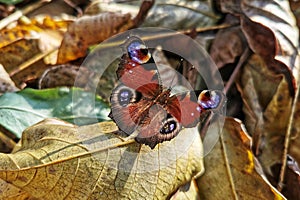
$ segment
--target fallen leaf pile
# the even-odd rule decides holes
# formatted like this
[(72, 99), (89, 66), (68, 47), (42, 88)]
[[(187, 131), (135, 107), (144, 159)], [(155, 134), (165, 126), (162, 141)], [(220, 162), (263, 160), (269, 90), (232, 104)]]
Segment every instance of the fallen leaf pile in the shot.
[[(105, 1), (44, 1), (32, 2), (21, 0), (0, 0), (0, 151), (0, 199), (163, 199), (191, 199), (212, 200), (235, 199), (299, 199), (300, 158), (299, 33), (300, 18), (299, 14), (300, 2), (289, 0), (248, 0), (210, 1), (185, 0)], [(137, 29), (155, 34), (143, 38), (150, 46), (154, 41), (161, 46), (153, 46), (153, 57), (160, 66), (159, 72), (162, 80), (171, 85), (186, 83), (173, 72), (174, 68), (188, 80), (187, 84), (195, 89), (207, 88), (204, 77), (196, 75), (194, 66), (182, 54), (192, 57), (198, 53), (192, 48), (194, 44), (201, 45), (215, 64), (199, 64), (205, 72), (209, 72), (211, 80), (220, 85), (226, 95), (226, 104), (223, 112), (208, 116), (195, 128), (182, 129), (175, 139), (159, 144), (154, 150), (131, 139), (125, 138), (108, 116), (110, 110), (109, 97), (116, 83), (116, 73), (124, 40)], [(192, 43), (171, 38), (179, 34), (189, 37)], [(154, 32), (160, 28), (172, 29), (178, 32), (160, 32)], [(194, 59), (200, 63), (205, 59), (199, 56)], [(163, 48), (166, 43), (171, 48), (167, 50)]]

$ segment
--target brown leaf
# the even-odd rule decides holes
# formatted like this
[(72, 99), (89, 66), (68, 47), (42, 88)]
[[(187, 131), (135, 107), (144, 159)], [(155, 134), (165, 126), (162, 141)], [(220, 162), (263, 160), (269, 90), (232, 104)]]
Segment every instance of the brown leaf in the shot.
[(76, 87), (83, 87), (83, 89), (86, 85), (87, 80), (89, 80), (92, 75), (92, 73), (87, 69), (83, 67), (81, 69), (79, 66), (71, 65), (58, 65), (47, 69), (42, 75), (39, 80), (39, 82), (38, 86), (40, 89), (47, 88), (54, 88), (60, 86), (66, 86), (70, 87), (74, 86), (74, 82), (76, 81)]
[(227, 64), (232, 63), (234, 63), (238, 57), (240, 57), (242, 53), (246, 46), (245, 39), (241, 30), (240, 27), (234, 27), (227, 29), (221, 30), (217, 33), (216, 37), (213, 41), (212, 45), (210, 49), (210, 54), (212, 57), (218, 68), (220, 68)]
[(66, 32), (58, 53), (58, 57), (57, 64), (65, 63), (72, 60), (82, 57), (86, 55), (87, 49), (90, 45), (99, 43), (112, 36), (133, 27), (134, 23), (132, 19), (130, 14), (125, 14), (109, 12), (105, 12), (98, 15), (92, 16), (85, 16), (80, 18), (69, 26), (67, 32)]
[(143, 25), (145, 27), (163, 27), (173, 29), (189, 29), (197, 27), (205, 27), (210, 25), (214, 25), (220, 18), (219, 13), (216, 12), (212, 3), (208, 1), (197, 1), (179, 0), (181, 1), (175, 0), (169, 0), (167, 1), (157, 1), (149, 13)]
[[(277, 43), (277, 46), (275, 45), (276, 50), (274, 59), (278, 60), (284, 63), (289, 69), (293, 69), (297, 63), (296, 62), (296, 58), (298, 54), (297, 48), (299, 44), (299, 37), (295, 19), (290, 9), (288, 1), (271, 0), (263, 1), (258, 1), (244, 0), (242, 4), (242, 9), (245, 15), (254, 23), (258, 23), (269, 28), (273, 32), (275, 39), (274, 43)], [(268, 40), (267, 36), (273, 38), (268, 34), (263, 38)], [(263, 40), (262, 44), (268, 46)], [(251, 29), (254, 31), (259, 31), (257, 30)], [(253, 51), (257, 51), (254, 48)], [(272, 51), (269, 53), (273, 53)], [(257, 28), (257, 26), (254, 27)]]
[(250, 20), (246, 17), (241, 17), (241, 26), (244, 33), (248, 41), (250, 47), (254, 52), (262, 57), (267, 64), (268, 68), (277, 74), (284, 74), (286, 79), (289, 84), (289, 90), (292, 95), (294, 95), (296, 86), (295, 85), (295, 81), (291, 71), (294, 67), (295, 60), (287, 65), (276, 59), (276, 55), (278, 54), (277, 49), (279, 44), (278, 44), (274, 34), (270, 29), (264, 26), (259, 23), (254, 22)]
[(277, 74), (284, 74), (289, 84), (289, 89), (291, 94), (294, 95), (295, 87), (295, 78), (292, 73), (297, 63), (298, 52), (297, 48), (299, 44), (298, 28), (296, 26), (295, 20), (290, 10), (288, 1), (271, 0), (261, 1), (242, 0), (238, 3), (235, 1), (231, 0), (229, 1), (221, 1), (220, 7), (223, 12), (228, 12), (232, 14), (240, 16), (241, 24), (241, 28), (245, 36), (252, 51), (262, 57), (267, 64), (267, 66)]
[[(295, 107), (295, 113), (293, 117), (293, 124), (290, 126), (292, 126), (291, 133), (289, 140), (288, 154), (293, 157), (296, 161), (296, 162), (300, 163), (300, 142), (299, 138), (300, 132), (300, 97), (298, 97)], [(299, 88), (298, 89), (299, 91)]]
[[(186, 183), (203, 171), (203, 166), (201, 142), (197, 128), (185, 129), (172, 141), (160, 144), (153, 150), (147, 146), (136, 143), (124, 142), (114, 133), (119, 130), (113, 122), (109, 122), (79, 127), (54, 119), (48, 119), (29, 128), (23, 133), (20, 145), (12, 154), (0, 154), (1, 159), (0, 174), (1, 179), (30, 194), (31, 198), (42, 199), (62, 199), (66, 198), (75, 199), (104, 199), (113, 198), (118, 199), (122, 198), (135, 199), (165, 199), (180, 186)], [(0, 194), (2, 199), (7, 197)]]
[[(0, 62), (5, 68), (15, 82), (18, 87), (23, 88), (28, 81), (35, 79), (44, 71), (46, 62), (52, 62), (40, 60), (49, 53), (55, 50), (61, 42), (63, 29), (65, 29), (68, 22), (60, 20), (57, 21), (49, 17), (45, 17), (38, 20), (36, 19), (30, 20), (24, 17), (24, 18), (28, 20), (20, 19), (15, 27), (1, 29), (0, 46), (1, 50), (0, 57)], [(40, 56), (42, 57), (39, 59), (34, 58)]]
[(300, 27), (300, 12), (299, 14), (300, 3), (299, 1), (289, 0), (289, 1), (291, 8), (292, 11), (296, 19), (298, 28)]
[(254, 150), (256, 155), (258, 156), (263, 168), (268, 175), (272, 175), (271, 168), (274, 165), (281, 162), (283, 147), (283, 143), (291, 110), (292, 98), (289, 93), (288, 88), (288, 84), (283, 75), (274, 75), (267, 67), (265, 62), (258, 55), (253, 55), (248, 61), (241, 74), (239, 88), (243, 99), (244, 105), (243, 109), (245, 114), (245, 124), (249, 132), (253, 138)]
[(26, 85), (23, 84), (29, 80), (34, 79), (41, 74), (42, 74), (44, 69), (46, 69), (45, 63), (41, 60), (35, 63), (26, 69), (20, 70), (19, 66), (23, 64), (23, 62), (30, 59), (36, 55), (41, 53), (41, 51), (38, 44), (39, 42), (37, 39), (31, 40), (22, 39), (10, 45), (1, 48), (0, 57), (0, 63), (2, 63), (5, 69), (10, 75), (15, 83), (17, 87), (22, 88)]
[(212, 199), (216, 200), (227, 199), (245, 199), (249, 200), (251, 199), (255, 200), (260, 199), (286, 199), (274, 188), (273, 188), (263, 175), (256, 171), (259, 164), (257, 162), (251, 151), (251, 139), (245, 131), (245, 129), (239, 120), (232, 118), (226, 118), (226, 120), (219, 141), (211, 152), (205, 158), (205, 163), (206, 167), (204, 175), (198, 178), (198, 182), (200, 197), (202, 199)]

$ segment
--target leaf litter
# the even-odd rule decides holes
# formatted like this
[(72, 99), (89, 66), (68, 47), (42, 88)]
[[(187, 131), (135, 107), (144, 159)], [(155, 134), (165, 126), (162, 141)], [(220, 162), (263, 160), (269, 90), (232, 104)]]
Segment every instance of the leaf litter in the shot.
[[(78, 198), (103, 199), (109, 198), (194, 199), (275, 199), (296, 199), (300, 197), (297, 189), (299, 185), (299, 154), (298, 96), (299, 64), (298, 60), (299, 36), (298, 26), (299, 22), (298, 5), (292, 1), (221, 1), (183, 1), (171, 0), (166, 2), (156, 1), (145, 1), (143, 5), (127, 2), (110, 4), (100, 3), (98, 10), (89, 11), (81, 17), (71, 16), (72, 20), (66, 20), (61, 16), (46, 16), (41, 24), (33, 18), (26, 18), (27, 12), (18, 20), (9, 21), (1, 30), (0, 45), (1, 51), (0, 62), (6, 72), (0, 80), (3, 95), (0, 99), (2, 106), (0, 112), (1, 124), (9, 133), (18, 135), (22, 140), (11, 154), (1, 154), (1, 174), (0, 184), (1, 198), (12, 199), (44, 198), (55, 199), (61, 195), (73, 195)], [(10, 97), (10, 95), (29, 94), (26, 104), (40, 98), (44, 103), (53, 101), (52, 91), (58, 91), (62, 89), (45, 89), (53, 87), (71, 86), (78, 71), (77, 70), (90, 47), (120, 32), (136, 27), (148, 26), (167, 27), (184, 32), (189, 32), (196, 27), (196, 41), (205, 41), (206, 47), (224, 77), (227, 95), (233, 98), (226, 101), (228, 109), (236, 107), (235, 100), (241, 101), (242, 108), (230, 110), (236, 111), (232, 115), (239, 116), (240, 120), (225, 117), (225, 125), (213, 150), (203, 159), (200, 142), (193, 147), (185, 159), (164, 169), (142, 174), (125, 172), (114, 166), (129, 155), (120, 153), (127, 151), (135, 152), (141, 156), (141, 151), (149, 151), (131, 141), (126, 143), (114, 134), (117, 128), (114, 124), (107, 125), (108, 130), (97, 130), (107, 122), (79, 127), (54, 119), (33, 125), (44, 118), (64, 116), (67, 112), (61, 106), (60, 115), (46, 115), (30, 123), (29, 113), (7, 115), (5, 108), (20, 97)], [(6, 9), (5, 13), (13, 13), (9, 8), (24, 8), (22, 3), (11, 6), (1, 5), (1, 9)], [(77, 13), (80, 9), (80, 2), (74, 2), (73, 6), (67, 8), (65, 13), (70, 14), (72, 9)], [(92, 138), (89, 142), (78, 139), (78, 129)], [(154, 152), (167, 155), (168, 151), (154, 149)], [(101, 103), (99, 114), (109, 107)], [(42, 5), (56, 4), (52, 2), (36, 6), (45, 12)], [(45, 88), (41, 90), (23, 89), (27, 87)], [(23, 104), (17, 105), (20, 111), (25, 108)], [(186, 15), (177, 15), (180, 11), (189, 13)], [(86, 71), (87, 78), (94, 76)], [(120, 141), (120, 146), (110, 141)], [(91, 34), (90, 38), (86, 36), (88, 30)], [(51, 196), (44, 196), (51, 190)], [(225, 28), (215, 29), (225, 24)], [(241, 56), (247, 51), (249, 56)], [(20, 93), (10, 93), (20, 89)], [(49, 104), (48, 111), (54, 108)], [(63, 100), (59, 95), (57, 101)], [(105, 99), (110, 95), (103, 94)], [(163, 160), (169, 156), (161, 156)], [(135, 169), (143, 165), (135, 165)], [(175, 144), (178, 138), (171, 142)], [(103, 150), (96, 150), (103, 146)], [(123, 166), (129, 163), (123, 162)]]

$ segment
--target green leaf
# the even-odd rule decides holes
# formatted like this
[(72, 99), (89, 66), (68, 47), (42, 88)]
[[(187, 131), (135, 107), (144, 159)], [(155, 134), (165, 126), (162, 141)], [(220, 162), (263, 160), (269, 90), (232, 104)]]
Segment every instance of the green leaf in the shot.
[(21, 2), (24, 0), (0, 0), (0, 3), (8, 4), (9, 5), (13, 5)]
[(24, 129), (46, 118), (56, 117), (75, 124), (79, 125), (95, 123), (101, 121), (108, 120), (109, 106), (104, 103), (100, 97), (96, 96), (92, 93), (83, 91), (82, 89), (76, 88), (68, 88), (62, 87), (64, 88), (44, 89), (46, 90), (25, 89), (16, 93), (6, 93), (0, 97), (0, 125), (4, 127), (20, 138)]

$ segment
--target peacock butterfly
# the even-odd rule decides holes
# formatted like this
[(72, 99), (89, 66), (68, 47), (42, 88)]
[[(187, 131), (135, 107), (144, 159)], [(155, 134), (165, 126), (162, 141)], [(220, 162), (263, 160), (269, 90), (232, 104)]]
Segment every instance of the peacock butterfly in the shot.
[(113, 90), (111, 96), (111, 112), (109, 116), (115, 121), (120, 129), (128, 135), (133, 136), (137, 142), (148, 145), (153, 149), (158, 143), (170, 140), (176, 136), (182, 128), (195, 127), (200, 120), (200, 115), (209, 110), (218, 110), (223, 104), (224, 96), (222, 92), (215, 90), (210, 90), (183, 92), (175, 95), (171, 94), (171, 88), (164, 88), (159, 75), (157, 67), (152, 57), (150, 52), (143, 41), (138, 37), (132, 36), (125, 42), (124, 47), (125, 52), (120, 61), (119, 66), (116, 72), (119, 83)]

